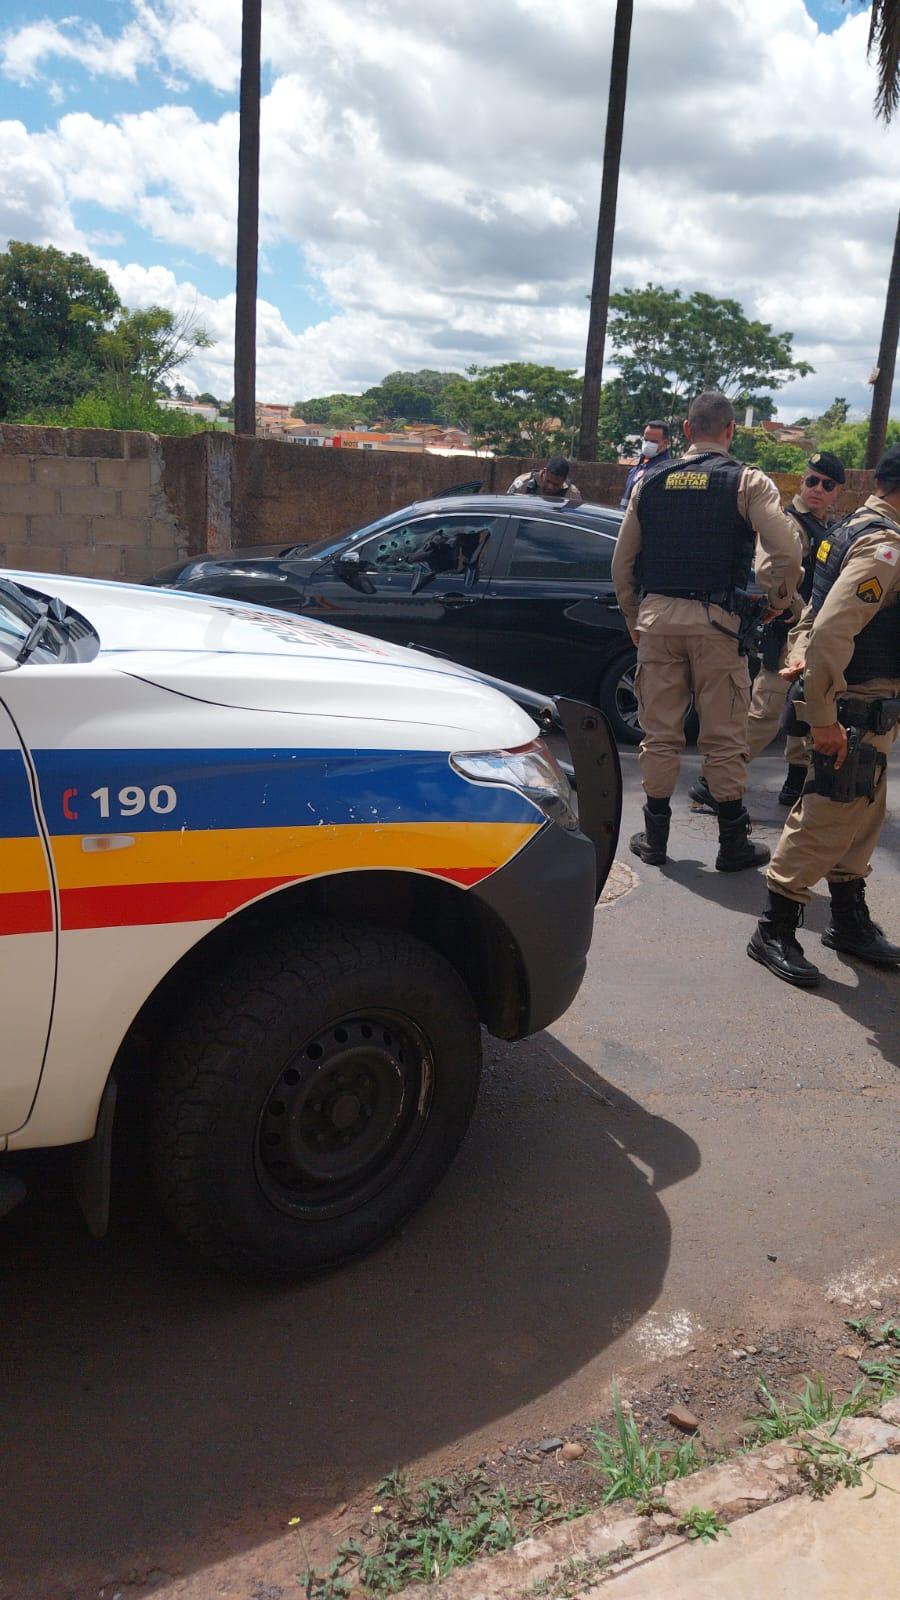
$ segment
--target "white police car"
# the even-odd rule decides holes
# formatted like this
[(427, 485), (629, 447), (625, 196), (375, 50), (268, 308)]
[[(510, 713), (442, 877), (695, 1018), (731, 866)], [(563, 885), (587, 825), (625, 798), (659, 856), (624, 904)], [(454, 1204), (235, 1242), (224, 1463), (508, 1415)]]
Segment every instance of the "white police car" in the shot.
[(73, 1144), (76, 1190), (93, 1231), (105, 1231), (116, 1094), (139, 1079), (146, 1089), (149, 1160), (163, 1206), (178, 1229), (207, 1254), (283, 1273), (309, 1270), (365, 1249), (405, 1218), (435, 1185), (458, 1147), (472, 1112), (480, 1073), (480, 1025), (511, 1039), (548, 1025), (571, 1001), (583, 975), (595, 901), (615, 848), (621, 792), (615, 750), (603, 719), (586, 707), (562, 706), (581, 789), (582, 833), (567, 783), (525, 711), (460, 667), (271, 610), (97, 581), (14, 573), (0, 577), (0, 995), (4, 1025), (0, 1083), (0, 1209), (22, 1192), (14, 1154), (30, 1147)]

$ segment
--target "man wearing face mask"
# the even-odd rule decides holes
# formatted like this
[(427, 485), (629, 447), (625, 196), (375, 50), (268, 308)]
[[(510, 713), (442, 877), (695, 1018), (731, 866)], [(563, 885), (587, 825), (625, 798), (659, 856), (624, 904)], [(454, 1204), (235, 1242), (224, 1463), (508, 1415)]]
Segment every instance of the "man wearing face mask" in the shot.
[[(811, 597), (816, 554), (833, 516), (835, 504), (846, 477), (842, 461), (828, 451), (812, 454), (799, 491), (786, 511), (798, 525), (803, 559), (803, 573), (790, 607), (768, 626), (761, 666), (754, 680), (748, 723), (749, 762), (766, 749), (776, 734), (783, 710), (787, 686), (780, 674), (788, 659), (788, 636)], [(809, 763), (808, 747), (804, 738), (788, 735), (784, 750), (789, 769), (778, 797), (780, 804), (792, 807), (802, 794)], [(716, 810), (706, 780), (701, 777), (689, 791), (696, 804)]]
[(670, 434), (668, 425), (661, 421), (651, 421), (645, 426), (640, 451), (640, 459), (636, 465), (630, 469), (620, 503), (622, 509), (627, 508), (635, 484), (640, 482), (649, 466), (658, 464), (669, 457)]

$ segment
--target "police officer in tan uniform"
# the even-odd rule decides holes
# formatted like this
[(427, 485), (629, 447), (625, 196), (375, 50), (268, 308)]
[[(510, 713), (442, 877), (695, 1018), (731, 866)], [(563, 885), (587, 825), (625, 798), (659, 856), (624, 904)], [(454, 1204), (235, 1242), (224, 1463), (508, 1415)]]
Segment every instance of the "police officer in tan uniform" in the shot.
[[(802, 482), (787, 511), (796, 522), (801, 543), (803, 574), (789, 609), (767, 627), (761, 663), (753, 682), (748, 723), (749, 758), (750, 763), (770, 745), (778, 730), (784, 708), (786, 685), (780, 674), (788, 659), (788, 637), (793, 626), (798, 622), (811, 597), (815, 559), (820, 542), (825, 537), (834, 504), (845, 479), (844, 465), (836, 455), (828, 451), (814, 453), (809, 460)], [(777, 801), (791, 807), (801, 795), (809, 766), (808, 742), (800, 735), (787, 735), (784, 755), (789, 767)], [(699, 807), (716, 810), (706, 780), (701, 777), (688, 792)]]
[(506, 492), (510, 495), (517, 494), (527, 494), (564, 502), (571, 505), (582, 504), (582, 494), (569, 477), (570, 464), (567, 458), (555, 455), (541, 467), (516, 477)]
[(783, 513), (777, 488), (764, 473), (729, 456), (735, 413), (726, 396), (710, 391), (693, 400), (683, 429), (691, 444), (684, 457), (648, 471), (633, 492), (617, 541), (611, 570), (618, 601), (638, 651), (636, 689), (643, 736), (639, 759), (645, 795), (644, 830), (629, 841), (632, 851), (648, 864), (664, 864), (670, 823), (670, 799), (676, 784), (684, 741), (683, 723), (692, 693), (700, 721), (699, 746), (719, 822), (718, 870), (733, 871), (766, 863), (769, 852), (750, 841), (750, 819), (743, 805), (748, 753), (747, 736), (750, 684), (746, 657), (738, 651), (737, 591), (745, 589), (756, 556), (756, 581), (768, 597), (771, 615), (785, 609), (802, 573), (797, 525)]
[[(900, 947), (889, 942), (869, 915), (863, 887), (885, 816), (887, 757), (898, 730), (900, 688), (900, 444), (884, 454), (875, 471), (876, 491), (860, 509), (830, 531), (818, 551), (812, 600), (798, 632), (808, 628), (799, 705), (810, 728), (813, 748), (820, 756), (815, 777), (791, 812), (767, 873), (768, 905), (748, 946), (748, 954), (787, 981), (803, 987), (816, 987), (821, 974), (804, 956), (795, 934), (813, 886), (826, 876), (831, 896), (831, 922), (821, 938), (825, 945), (883, 965), (900, 962)], [(853, 792), (846, 798), (832, 788), (846, 764), (842, 787)]]

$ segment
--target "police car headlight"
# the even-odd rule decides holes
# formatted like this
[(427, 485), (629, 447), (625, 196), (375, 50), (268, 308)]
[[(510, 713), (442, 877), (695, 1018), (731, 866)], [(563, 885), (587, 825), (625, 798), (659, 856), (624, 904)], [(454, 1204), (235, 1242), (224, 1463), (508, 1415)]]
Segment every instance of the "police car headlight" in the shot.
[(464, 777), (479, 783), (500, 784), (517, 789), (542, 811), (548, 819), (572, 831), (577, 830), (578, 821), (572, 789), (565, 774), (551, 752), (540, 739), (527, 745), (507, 750), (455, 754), (450, 757), (452, 767)]

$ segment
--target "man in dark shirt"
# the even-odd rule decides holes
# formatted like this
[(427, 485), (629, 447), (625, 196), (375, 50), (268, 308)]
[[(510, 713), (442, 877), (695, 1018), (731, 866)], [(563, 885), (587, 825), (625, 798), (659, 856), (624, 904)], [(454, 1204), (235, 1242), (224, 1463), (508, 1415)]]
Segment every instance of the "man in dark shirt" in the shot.
[(644, 428), (639, 461), (629, 472), (620, 504), (621, 509), (627, 508), (635, 484), (640, 482), (647, 469), (651, 466), (655, 466), (667, 459), (670, 453), (670, 434), (668, 425), (661, 421), (650, 421)]

